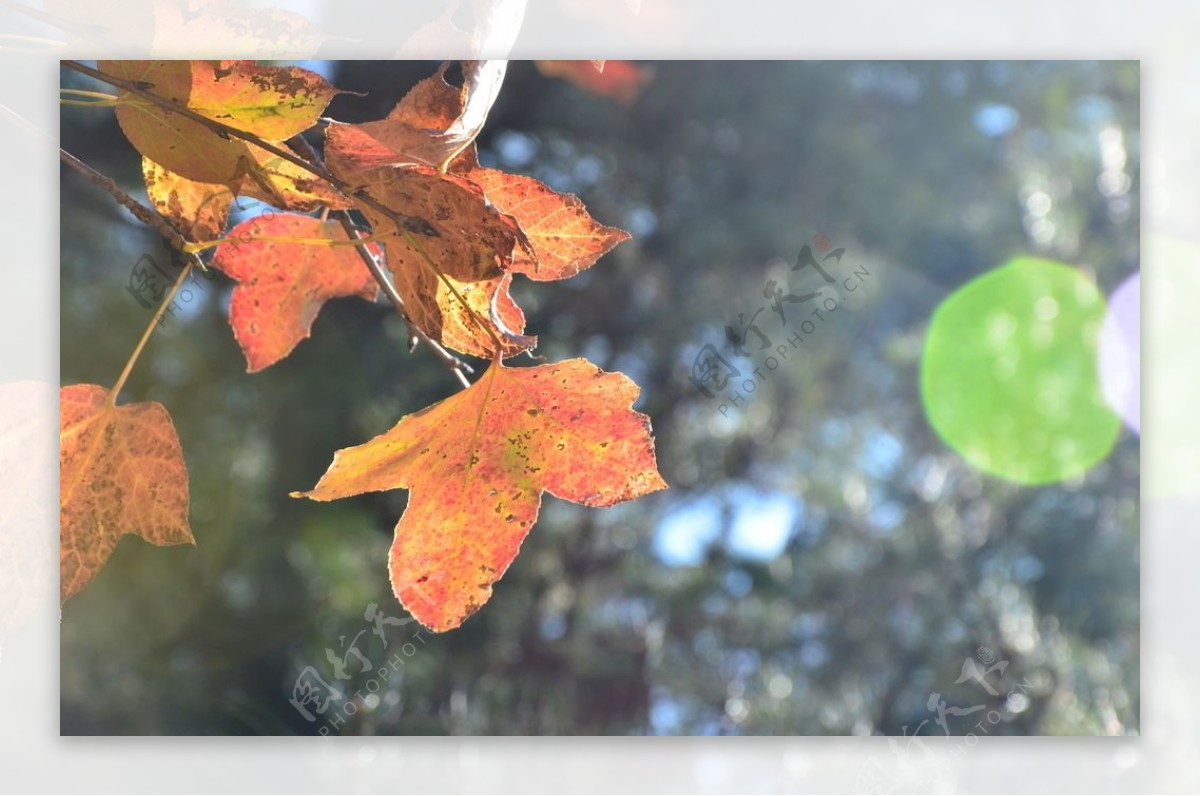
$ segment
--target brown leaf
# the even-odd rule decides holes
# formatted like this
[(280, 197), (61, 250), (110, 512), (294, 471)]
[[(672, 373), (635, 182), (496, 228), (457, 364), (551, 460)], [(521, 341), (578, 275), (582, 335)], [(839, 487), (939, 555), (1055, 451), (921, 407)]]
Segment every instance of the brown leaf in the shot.
[(490, 205), (479, 186), (454, 174), (443, 174), (429, 166), (411, 165), (371, 171), (369, 194), (382, 205), (411, 219), (401, 230), (392, 219), (365, 204), (360, 207), (386, 249), (388, 266), (413, 321), (430, 337), (457, 351), (487, 358), (497, 349), (493, 335), (500, 340), (503, 356), (510, 356), (534, 346), (535, 338), (524, 336), (524, 317), (507, 292), (511, 277), (506, 271), (516, 251), (526, 251), (528, 245), (516, 222)]
[(254, 198), (285, 210), (304, 212), (326, 207), (334, 210), (351, 208), (353, 203), (311, 172), (257, 146), (247, 144), (243, 166), (244, 176), (230, 180), (228, 184), (200, 182), (183, 177), (143, 156), (143, 170), (149, 198), (156, 209), (189, 241), (204, 242), (219, 239), (227, 222), (230, 208), (237, 196)]
[(61, 524), (60, 551), (61, 601), (77, 593), (102, 568), (122, 535), (135, 534), (156, 545), (195, 544), (188, 522), (189, 495), (187, 471), (177, 433), (166, 409), (155, 401), (116, 406), (107, 403), (108, 391), (98, 385), (71, 385), (60, 390), (60, 518)]
[(328, 470), (313, 490), (295, 495), (326, 501), (364, 493), (402, 488), (411, 490), (408, 506), (398, 525), (389, 558), (390, 577), (397, 597), (420, 623), (437, 632), (453, 629), (487, 601), (538, 516), (542, 491), (592, 507), (609, 506), (667, 487), (656, 468), (649, 418), (631, 409), (639, 388), (622, 373), (607, 373), (582, 358), (556, 364), (510, 369), (497, 362), (470, 388), (402, 420), (389, 431), (360, 446), (338, 451)]
[(444, 79), (446, 64), (434, 75), (418, 83), (395, 107), (385, 119), (356, 125), (330, 124), (326, 130), (327, 141), (325, 153), (331, 168), (353, 181), (353, 175), (385, 166), (416, 163), (440, 167), (472, 144), (481, 130), (502, 83), (506, 67), (506, 61), (464, 61), (463, 66), (465, 81), (461, 89), (450, 86)]

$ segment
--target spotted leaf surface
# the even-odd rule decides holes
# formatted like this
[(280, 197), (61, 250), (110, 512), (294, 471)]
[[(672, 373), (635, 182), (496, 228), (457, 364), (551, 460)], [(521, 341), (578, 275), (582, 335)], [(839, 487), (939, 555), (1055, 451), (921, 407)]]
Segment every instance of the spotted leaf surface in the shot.
[(314, 490), (296, 495), (326, 501), (371, 492), (403, 488), (411, 491), (408, 506), (397, 527), (389, 558), (390, 579), (397, 597), (419, 622), (436, 632), (454, 629), (488, 600), (537, 518), (543, 492), (592, 507), (610, 506), (666, 487), (657, 469), (649, 418), (631, 409), (639, 388), (623, 374), (605, 372), (585, 359), (573, 359), (558, 364), (512, 369), (497, 362), (471, 387), (423, 411), (405, 417), (389, 431), (360, 446), (341, 450)]
[(568, 278), (593, 265), (598, 258), (629, 237), (626, 231), (597, 223), (575, 195), (557, 193), (536, 179), (487, 168), (479, 168), (464, 173), (465, 178), (480, 186), (488, 199), (497, 209), (515, 219), (529, 241), (532, 257), (520, 251), (515, 258), (511, 269), (541, 282)]
[[(281, 142), (312, 126), (338, 91), (318, 74), (295, 67), (267, 67), (244, 61), (101, 61), (98, 68), (107, 74), (143, 85), (148, 91), (184, 107), (197, 114), (271, 142)], [(128, 91), (119, 91), (116, 115), (124, 134), (141, 154), (182, 177), (201, 182), (227, 184), (241, 178), (255, 158), (243, 140), (218, 134), (200, 123)]]

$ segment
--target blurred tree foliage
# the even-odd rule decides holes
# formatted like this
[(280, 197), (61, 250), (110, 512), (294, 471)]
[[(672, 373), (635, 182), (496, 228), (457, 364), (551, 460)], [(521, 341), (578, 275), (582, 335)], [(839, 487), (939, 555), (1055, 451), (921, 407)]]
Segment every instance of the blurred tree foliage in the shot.
[[(520, 284), (518, 297), (549, 361), (581, 354), (640, 383), (670, 491), (603, 511), (547, 500), (542, 516), (490, 603), (459, 630), (439, 636), (389, 624), (380, 639), (364, 612), (404, 617), (387, 584), (386, 556), (403, 491), (320, 505), (286, 497), (315, 483), (337, 448), (359, 443), (456, 388), (431, 356), (405, 353), (404, 329), (386, 307), (335, 300), (291, 358), (250, 377), (225, 321), (229, 280), (201, 281), (190, 302), (156, 336), (126, 389), (127, 400), (161, 400), (175, 417), (190, 468), (196, 548), (157, 548), (126, 539), (102, 574), (63, 610), (61, 670), (63, 734), (306, 734), (519, 733), (942, 734), (929, 698), (1005, 711), (990, 734), (1138, 733), (1138, 437), (1125, 431), (1110, 458), (1079, 479), (1051, 487), (1021, 488), (975, 472), (931, 431), (920, 404), (917, 365), (930, 313), (953, 289), (1020, 252), (1052, 257), (1085, 269), (1107, 294), (1138, 266), (1138, 67), (1136, 63), (808, 63), (661, 62), (639, 100), (621, 106), (514, 62), (481, 144), (484, 159), (580, 194), (595, 217), (635, 234), (591, 271), (563, 284)], [(99, 191), (65, 170), (62, 177), (62, 383), (112, 383), (150, 315), (124, 288), (142, 254), (169, 261), (160, 243)], [(800, 276), (786, 269), (817, 233), (846, 249), (838, 277), (864, 268), (861, 290), (726, 414), (689, 381), (694, 356), (709, 342), (735, 363), (723, 330), (762, 306), (765, 280)], [(328, 63), (335, 84), (367, 95), (338, 97), (328, 115), (346, 122), (380, 118), (434, 63)], [(62, 145), (142, 196), (139, 160), (106, 110), (63, 108)], [(346, 695), (310, 724), (288, 701), (305, 666)], [(1128, 153), (1126, 191), (1102, 190), (1102, 141), (1116, 138)], [(371, 670), (350, 656), (341, 681), (325, 650), (339, 656), (353, 643)], [(770, 309), (758, 317), (774, 346), (788, 341)], [(948, 718), (949, 733), (968, 733), (983, 713)], [(970, 658), (984, 674), (996, 697), (963, 667)]]

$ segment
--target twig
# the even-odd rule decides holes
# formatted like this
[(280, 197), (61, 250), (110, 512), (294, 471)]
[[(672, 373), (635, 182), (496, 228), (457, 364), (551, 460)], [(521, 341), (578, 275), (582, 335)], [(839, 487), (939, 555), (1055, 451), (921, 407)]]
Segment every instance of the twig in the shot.
[(110, 178), (104, 175), (60, 147), (60, 160), (65, 163), (87, 179), (103, 188), (138, 219), (156, 230), (174, 247), (182, 251), (187, 241), (158, 214), (132, 197), (124, 191)]
[[(415, 349), (418, 340), (425, 342), (429, 348), (454, 374), (464, 388), (471, 386), (465, 374), (474, 372), (473, 368), (430, 337), (411, 319), (403, 299), (385, 273), (377, 258), (366, 244), (361, 244), (356, 247), (363, 261), (399, 315), (404, 321), (409, 332), (410, 350)], [(309, 141), (299, 134), (291, 139), (291, 143), (314, 163), (320, 163), (320, 157)], [(348, 211), (341, 210), (333, 212), (350, 238), (359, 239), (359, 233)]]
[[(409, 318), (404, 302), (394, 286), (384, 273), (376, 257), (365, 244), (356, 247), (366, 265), (397, 312), (405, 322), (410, 335), (410, 351), (415, 349), (417, 340), (423, 341), (438, 359), (442, 361), (464, 388), (470, 387), (471, 383), (465, 374), (474, 372), (473, 368), (457, 357), (436, 341), (431, 338)], [(352, 238), (358, 238), (358, 232), (348, 214), (341, 210), (338, 215), (338, 219), (347, 233)]]
[(207, 266), (192, 252), (188, 250), (189, 242), (161, 215), (138, 201), (124, 191), (111, 179), (60, 147), (60, 160), (90, 181), (102, 187), (139, 220), (155, 229), (172, 247), (189, 258), (191, 264), (197, 265), (203, 273), (209, 273)]

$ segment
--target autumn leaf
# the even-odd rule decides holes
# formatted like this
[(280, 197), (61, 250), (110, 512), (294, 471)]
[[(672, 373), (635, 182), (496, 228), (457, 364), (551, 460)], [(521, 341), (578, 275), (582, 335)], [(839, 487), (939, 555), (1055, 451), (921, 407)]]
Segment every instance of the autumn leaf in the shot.
[(455, 174), (442, 174), (431, 166), (409, 165), (372, 171), (367, 193), (383, 206), (410, 218), (403, 229), (371, 205), (359, 206), (386, 249), (388, 266), (413, 322), (433, 339), (457, 351), (486, 358), (491, 356), (499, 339), (503, 356), (512, 356), (533, 346), (536, 340), (523, 334), (525, 317), (507, 292), (512, 276), (507, 272), (518, 252), (523, 257), (531, 256), (528, 242), (514, 219), (497, 211), (477, 185)]
[(154, 207), (189, 241), (202, 242), (218, 239), (227, 222), (230, 208), (237, 196), (254, 198), (285, 210), (308, 212), (318, 208), (347, 209), (353, 206), (351, 200), (337, 192), (324, 180), (295, 164), (254, 145), (247, 145), (246, 175), (225, 184), (202, 182), (188, 179), (167, 169), (148, 158), (143, 157), (143, 172), (149, 197)]
[(156, 401), (117, 406), (108, 403), (108, 390), (96, 385), (72, 385), (60, 389), (60, 549), (61, 601), (79, 592), (104, 565), (123, 534), (135, 534), (156, 545), (195, 544), (188, 522), (189, 493), (187, 471), (177, 433), (166, 409)]
[(464, 84), (460, 89), (449, 85), (444, 77), (448, 64), (444, 64), (437, 73), (414, 86), (385, 119), (359, 124), (330, 124), (327, 128), (326, 160), (349, 180), (353, 174), (392, 165), (416, 163), (440, 167), (469, 146), (477, 137), (498, 94), (506, 69), (506, 61), (463, 61)]
[[(337, 91), (320, 75), (295, 67), (266, 67), (243, 61), (101, 61), (98, 69), (107, 74), (146, 85), (149, 91), (207, 118), (270, 142), (281, 142), (313, 125)], [(227, 184), (240, 180), (256, 160), (247, 143), (235, 138), (219, 135), (205, 126), (130, 92), (120, 91), (115, 114), (124, 133), (141, 154), (182, 177), (201, 182)]]
[(352, 202), (332, 189), (327, 182), (315, 177), (309, 172), (258, 147), (249, 146), (251, 156), (262, 160), (251, 165), (250, 172), (242, 179), (223, 184), (190, 180), (166, 169), (148, 158), (143, 157), (143, 171), (149, 199), (153, 205), (185, 239), (195, 242), (204, 242), (218, 239), (227, 222), (231, 206), (238, 196), (258, 199), (281, 209), (305, 212), (322, 207), (333, 209), (348, 209)]
[(427, 409), (404, 418), (389, 431), (359, 446), (338, 451), (329, 469), (311, 491), (294, 495), (324, 501), (397, 488), (410, 489), (409, 504), (398, 524), (389, 557), (390, 578), (397, 597), (419, 622), (436, 632), (454, 629), (486, 602), (536, 520), (543, 492), (592, 507), (610, 506), (667, 487), (657, 470), (649, 419), (631, 408), (639, 388), (622, 373), (607, 373), (583, 358), (555, 364), (511, 369), (496, 361), (474, 385)]
[(234, 198), (234, 192), (223, 184), (201, 182), (187, 179), (166, 169), (148, 158), (143, 157), (143, 173), (147, 189), (147, 194), (152, 204), (187, 241), (207, 241), (219, 238), (228, 220), (229, 210)]
[[(353, 207), (353, 201), (340, 193), (324, 179), (318, 177), (307, 169), (253, 144), (247, 144), (249, 160), (243, 159), (244, 175), (236, 186), (238, 195), (255, 198), (281, 209), (299, 212), (307, 212), (321, 208), (339, 210)], [(282, 150), (293, 151), (287, 144), (277, 144)]]
[(247, 360), (249, 372), (257, 372), (285, 358), (300, 341), (310, 336), (312, 324), (327, 299), (355, 296), (374, 301), (379, 288), (353, 245), (334, 246), (254, 238), (288, 238), (335, 241), (351, 240), (340, 224), (302, 215), (278, 214), (250, 219), (236, 226), (215, 252), (212, 264), (240, 283), (233, 290), (230, 306), (230, 324)]
[(617, 228), (601, 225), (592, 218), (580, 200), (574, 195), (557, 193), (534, 178), (486, 168), (479, 168), (464, 172), (464, 177), (480, 186), (488, 199), (498, 210), (513, 217), (527, 237), (533, 256), (524, 256), (518, 250), (510, 269), (536, 280), (545, 281), (569, 278), (594, 264), (598, 258), (629, 237), (628, 233)]
[(629, 61), (617, 60), (599, 61), (567, 60), (538, 60), (537, 67), (544, 76), (563, 78), (595, 94), (612, 98), (626, 105), (634, 101), (652, 74), (648, 68), (637, 66)]

